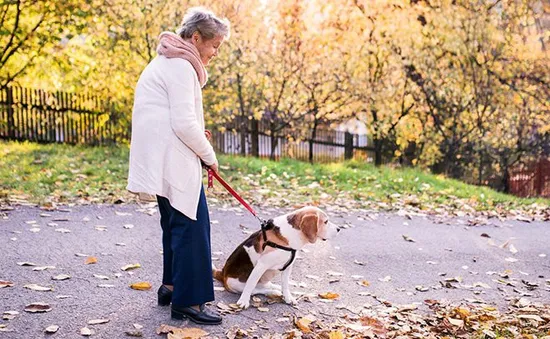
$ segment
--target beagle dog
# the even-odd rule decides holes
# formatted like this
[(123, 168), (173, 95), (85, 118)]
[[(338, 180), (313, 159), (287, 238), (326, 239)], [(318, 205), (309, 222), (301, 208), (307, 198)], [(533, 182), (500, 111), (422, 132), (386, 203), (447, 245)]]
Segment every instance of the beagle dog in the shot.
[[(296, 251), (301, 250), (307, 243), (315, 243), (318, 239), (327, 240), (334, 236), (339, 230), (337, 226), (329, 221), (327, 215), (317, 207), (308, 206), (267, 221), (262, 224), (262, 229), (252, 234), (234, 250), (221, 270), (213, 269), (214, 278), (222, 282), (226, 290), (235, 293), (242, 293), (237, 303), (241, 308), (249, 308), (251, 296), (255, 294), (274, 295), (282, 296), (286, 303), (295, 304), (296, 300), (291, 294), (289, 287), (289, 277), (291, 273)], [(282, 286), (274, 284), (271, 281), (278, 271), (282, 271)]]

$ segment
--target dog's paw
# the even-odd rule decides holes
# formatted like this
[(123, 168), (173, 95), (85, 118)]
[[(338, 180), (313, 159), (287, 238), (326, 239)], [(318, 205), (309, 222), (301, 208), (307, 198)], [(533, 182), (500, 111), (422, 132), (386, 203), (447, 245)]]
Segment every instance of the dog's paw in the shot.
[(236, 304), (243, 309), (245, 309), (249, 307), (250, 305), (250, 298), (246, 298), (240, 297)]
[(284, 295), (283, 298), (286, 303), (291, 305), (295, 305), (297, 304), (297, 300), (290, 294), (286, 295)]

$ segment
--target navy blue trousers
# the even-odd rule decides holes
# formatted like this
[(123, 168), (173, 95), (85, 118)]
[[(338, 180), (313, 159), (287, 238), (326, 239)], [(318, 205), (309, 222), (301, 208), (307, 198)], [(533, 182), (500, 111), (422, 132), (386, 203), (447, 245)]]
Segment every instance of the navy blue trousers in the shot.
[(169, 201), (166, 197), (157, 196), (158, 203), (161, 217), (160, 221), (163, 232), (163, 285), (173, 285), (172, 305), (183, 307), (202, 304), (214, 300), (214, 292), (212, 272), (210, 232), (210, 221), (204, 189), (201, 190), (196, 221), (189, 218), (171, 206)]

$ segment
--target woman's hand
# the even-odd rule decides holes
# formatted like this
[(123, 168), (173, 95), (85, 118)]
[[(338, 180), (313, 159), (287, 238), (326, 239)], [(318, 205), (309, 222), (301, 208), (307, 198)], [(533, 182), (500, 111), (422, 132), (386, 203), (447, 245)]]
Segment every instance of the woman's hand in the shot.
[(210, 169), (217, 173), (218, 171), (218, 163), (217, 160), (215, 164), (209, 166)]
[(205, 135), (208, 141), (209, 140), (210, 142), (212, 135), (211, 131), (207, 130), (205, 130)]

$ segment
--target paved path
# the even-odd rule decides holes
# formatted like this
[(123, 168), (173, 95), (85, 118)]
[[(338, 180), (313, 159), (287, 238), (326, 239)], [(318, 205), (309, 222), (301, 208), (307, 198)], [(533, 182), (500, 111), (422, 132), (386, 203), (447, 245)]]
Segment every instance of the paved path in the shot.
[[(296, 308), (280, 303), (268, 304), (261, 298), (269, 312), (261, 312), (254, 308), (238, 313), (225, 315), (223, 325), (203, 328), (213, 336), (224, 337), (227, 330), (235, 326), (260, 336), (269, 333), (281, 333), (293, 327), (290, 321), (283, 319), (293, 314), (301, 316), (311, 313), (327, 322), (347, 313), (360, 313), (362, 308), (381, 304), (422, 304), (425, 299), (469, 300), (478, 299), (505, 308), (511, 298), (525, 297), (534, 302), (550, 303), (550, 222), (526, 223), (518, 221), (489, 221), (486, 225), (467, 227), (469, 220), (457, 218), (441, 221), (421, 216), (410, 217), (372, 212), (348, 214), (328, 211), (334, 223), (349, 226), (331, 241), (312, 245), (299, 254), (292, 277), (297, 286), (293, 290), (302, 296)], [(94, 338), (127, 338), (125, 331), (135, 330), (132, 324), (141, 324), (144, 338), (157, 338), (155, 331), (161, 324), (196, 327), (195, 325), (170, 320), (169, 308), (156, 305), (156, 291), (160, 282), (162, 264), (159, 217), (154, 208), (135, 205), (77, 206), (49, 212), (33, 207), (20, 206), (7, 212), (0, 224), (0, 280), (13, 281), (14, 287), (0, 288), (0, 312), (19, 311), (13, 320), (0, 320), (10, 332), (0, 332), (2, 338), (42, 338), (44, 329), (51, 324), (61, 326), (54, 338), (78, 338), (81, 328), (87, 326), (95, 332)], [(212, 234), (214, 263), (219, 267), (239, 242), (260, 225), (243, 209), (211, 206)], [(46, 302), (53, 309), (46, 313), (28, 313), (23, 310), (31, 302)], [(217, 291), (215, 304), (222, 303), (226, 305), (237, 302), (238, 296), (224, 291)], [(129, 284), (139, 281), (149, 281), (154, 287), (149, 291), (131, 290)], [(317, 295), (325, 292), (336, 292), (341, 296), (333, 302), (322, 301)], [(27, 283), (53, 287), (53, 291), (40, 292), (24, 288)], [(287, 212), (282, 210), (261, 210), (263, 216), (268, 217)], [(124, 272), (121, 267), (139, 262), (141, 268)], [(97, 264), (85, 264), (86, 257), (76, 255), (83, 254), (97, 258)], [(86, 325), (92, 319), (110, 319), (106, 324)], [(51, 278), (61, 274), (71, 275), (69, 280), (56, 281)], [(32, 262), (37, 266), (19, 266), (17, 262)], [(500, 248), (507, 240), (513, 247)], [(56, 267), (43, 270), (32, 270), (44, 266)], [(103, 281), (93, 274), (110, 278)], [(370, 286), (360, 286), (364, 280)]]

